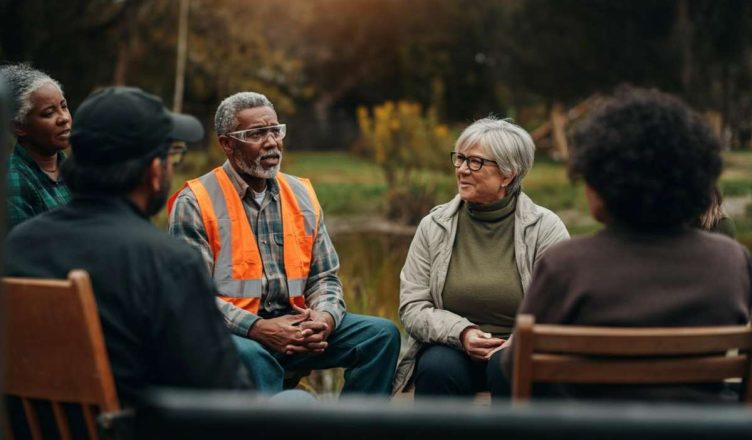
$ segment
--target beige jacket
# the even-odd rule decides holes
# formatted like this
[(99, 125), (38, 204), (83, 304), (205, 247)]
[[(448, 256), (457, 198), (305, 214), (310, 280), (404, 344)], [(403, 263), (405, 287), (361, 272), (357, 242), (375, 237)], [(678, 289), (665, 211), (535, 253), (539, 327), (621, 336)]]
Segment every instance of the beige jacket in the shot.
[[(457, 216), (461, 201), (458, 195), (451, 201), (432, 209), (431, 213), (422, 219), (411, 244), (405, 264), (401, 272), (400, 301), (399, 312), (402, 323), (409, 336), (406, 348), (398, 365), (392, 392), (403, 391), (410, 382), (413, 372), (417, 354), (424, 343), (436, 343), (443, 344), (462, 350), (460, 334), (466, 327), (474, 325), (465, 318), (443, 309), (442, 293), (455, 239), (457, 224)], [(518, 198), (515, 214), (515, 256), (524, 293), (529, 285), (534, 264), (548, 247), (569, 237), (566, 227), (556, 214), (547, 209), (534, 204), (528, 196), (521, 192)]]

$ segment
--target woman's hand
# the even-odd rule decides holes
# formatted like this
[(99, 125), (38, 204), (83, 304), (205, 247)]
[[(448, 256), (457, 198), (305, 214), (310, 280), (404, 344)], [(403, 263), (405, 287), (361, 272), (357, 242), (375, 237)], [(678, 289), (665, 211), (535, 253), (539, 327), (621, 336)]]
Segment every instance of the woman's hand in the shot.
[(505, 341), (504, 339), (496, 338), (490, 334), (484, 332), (477, 328), (469, 327), (462, 331), (460, 338), (465, 352), (473, 359), (479, 361), (485, 361), (489, 360), (491, 356)]

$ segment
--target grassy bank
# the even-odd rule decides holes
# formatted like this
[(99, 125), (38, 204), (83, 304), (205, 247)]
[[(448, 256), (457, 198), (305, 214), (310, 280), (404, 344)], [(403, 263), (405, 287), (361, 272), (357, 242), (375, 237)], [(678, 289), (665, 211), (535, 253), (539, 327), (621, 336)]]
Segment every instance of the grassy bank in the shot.
[[(387, 188), (381, 170), (373, 163), (345, 152), (287, 152), (283, 164), (283, 170), (290, 174), (307, 177), (312, 180), (325, 213), (329, 217), (383, 217), (386, 210), (386, 201)], [(599, 227), (588, 214), (581, 183), (571, 183), (567, 178), (565, 166), (540, 157), (523, 182), (523, 189), (535, 202), (556, 212), (565, 222), (573, 235), (591, 232)], [(734, 204), (734, 209), (730, 213), (737, 226), (739, 240), (747, 244), (752, 244), (752, 210), (746, 208), (746, 198), (752, 197), (752, 152), (728, 152), (724, 154), (725, 168), (721, 180), (721, 187), (729, 204)], [(185, 167), (176, 174), (175, 188), (187, 179), (200, 175), (220, 163), (225, 158), (217, 151), (205, 152), (194, 151), (190, 153)], [(448, 200), (455, 194), (455, 185), (452, 171), (447, 159), (447, 168), (445, 173), (423, 173), (417, 178), (435, 183), (437, 204)], [(166, 225), (166, 216), (163, 212), (156, 221), (160, 226)]]

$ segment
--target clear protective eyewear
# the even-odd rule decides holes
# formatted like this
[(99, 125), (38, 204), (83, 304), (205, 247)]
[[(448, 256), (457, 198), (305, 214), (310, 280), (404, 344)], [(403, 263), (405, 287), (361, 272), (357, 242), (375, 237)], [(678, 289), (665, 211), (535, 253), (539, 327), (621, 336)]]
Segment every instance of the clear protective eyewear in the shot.
[(484, 164), (488, 163), (498, 167), (498, 164), (493, 160), (479, 157), (475, 156), (466, 156), (462, 154), (454, 152), (450, 152), (450, 156), (452, 163), (455, 168), (459, 168), (462, 166), (463, 162), (467, 162), (467, 167), (472, 171), (478, 171), (482, 168)]
[(269, 134), (271, 134), (274, 140), (278, 141), (284, 139), (286, 132), (286, 124), (280, 124), (261, 127), (227, 133), (227, 136), (242, 142), (257, 143), (266, 139)]

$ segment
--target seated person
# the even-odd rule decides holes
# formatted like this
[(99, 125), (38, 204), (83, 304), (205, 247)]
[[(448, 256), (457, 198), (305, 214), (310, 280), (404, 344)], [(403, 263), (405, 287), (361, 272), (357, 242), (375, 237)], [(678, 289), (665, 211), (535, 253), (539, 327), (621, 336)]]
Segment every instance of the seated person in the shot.
[[(752, 288), (750, 255), (743, 246), (723, 235), (708, 233), (690, 226), (711, 204), (713, 188), (721, 172), (720, 141), (699, 117), (678, 99), (656, 91), (625, 89), (585, 120), (575, 134), (571, 153), (570, 174), (585, 179), (585, 193), (592, 216), (606, 227), (592, 236), (577, 238), (553, 247), (538, 262), (530, 288), (518, 312), (534, 315), (536, 323), (632, 327), (745, 325), (749, 322)], [(654, 400), (722, 400), (724, 395), (721, 384), (693, 385), (599, 385), (555, 386), (555, 395), (596, 398)], [(513, 346), (502, 350), (504, 374), (511, 379)]]
[(310, 180), (280, 173), (286, 125), (280, 124), (272, 103), (263, 95), (252, 92), (241, 92), (226, 98), (216, 110), (215, 125), (219, 142), (227, 157), (225, 164), (188, 183), (174, 195), (170, 205), (169, 232), (202, 252), (205, 268), (217, 285), (217, 303), (233, 336), (233, 340), (259, 391), (269, 393), (281, 392), (285, 371), (346, 367), (343, 392), (389, 395), (400, 344), (400, 335), (394, 324), (385, 319), (346, 313), (341, 284), (338, 277), (339, 261), (323, 221), (323, 215)]
[(518, 307), (528, 286), (533, 269), (541, 255), (552, 245), (569, 237), (566, 227), (554, 213), (534, 203), (521, 189), (522, 180), (533, 165), (535, 144), (525, 130), (509, 121), (487, 118), (476, 121), (462, 132), (451, 155), (458, 186), (458, 195), (450, 202), (436, 207), (420, 223), (401, 273), (400, 316), (405, 329), (410, 336), (406, 352), (400, 362), (394, 386), (395, 393), (403, 390), (414, 381), (416, 398), (429, 395), (471, 396), (479, 391), (496, 388), (496, 394), (508, 394), (506, 381), (491, 381), (485, 371), (497, 368), (489, 359), (511, 333)]
[(11, 131), (16, 137), (17, 143), (9, 159), (7, 179), (7, 225), (8, 231), (25, 220), (69, 201), (71, 193), (60, 177), (59, 167), (66, 157), (63, 150), (69, 147), (72, 119), (60, 84), (46, 74), (25, 64), (0, 66), (0, 76), (9, 85), (10, 95), (16, 109), (11, 122)]
[(192, 142), (202, 138), (203, 128), (194, 117), (169, 113), (159, 98), (134, 88), (107, 88), (94, 93), (83, 102), (76, 113), (77, 121), (71, 137), (73, 155), (64, 163), (62, 172), (74, 195), (70, 203), (42, 214), (16, 227), (7, 237), (5, 275), (22, 277), (65, 278), (71, 269), (84, 269), (90, 274), (108, 353), (119, 397), (124, 406), (132, 404), (144, 388), (153, 385), (210, 389), (248, 389), (252, 384), (213, 301), (213, 284), (205, 272), (199, 253), (153, 226), (148, 219), (163, 207), (168, 195), (174, 167), (186, 147), (173, 149), (170, 142), (177, 140)]

